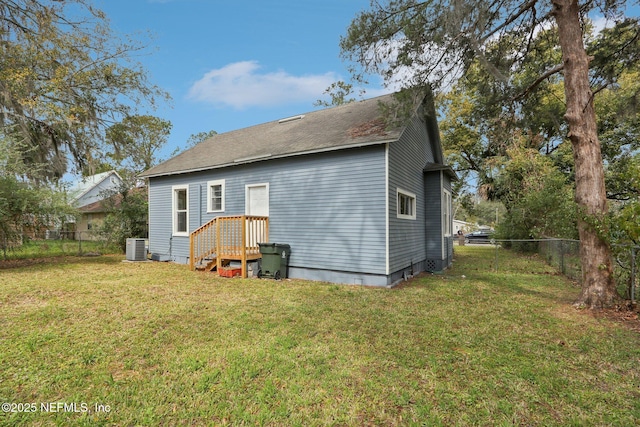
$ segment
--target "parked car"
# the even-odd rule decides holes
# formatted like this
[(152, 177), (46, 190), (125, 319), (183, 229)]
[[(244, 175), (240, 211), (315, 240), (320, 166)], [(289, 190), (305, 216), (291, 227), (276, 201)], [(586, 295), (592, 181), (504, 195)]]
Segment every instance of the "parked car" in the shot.
[(477, 230), (470, 233), (465, 234), (465, 243), (489, 243), (494, 233), (494, 230), (485, 229)]

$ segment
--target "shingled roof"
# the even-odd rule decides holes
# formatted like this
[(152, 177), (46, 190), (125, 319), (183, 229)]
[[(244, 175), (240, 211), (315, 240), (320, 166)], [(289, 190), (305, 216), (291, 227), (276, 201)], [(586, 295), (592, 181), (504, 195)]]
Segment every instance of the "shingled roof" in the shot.
[(393, 95), (385, 95), (380, 97), (354, 102), (331, 108), (299, 115), (217, 135), (204, 141), (142, 174), (141, 177), (154, 177), (213, 169), (271, 159), (391, 142), (399, 139), (405, 127), (386, 128), (379, 106), (380, 102), (391, 102)]

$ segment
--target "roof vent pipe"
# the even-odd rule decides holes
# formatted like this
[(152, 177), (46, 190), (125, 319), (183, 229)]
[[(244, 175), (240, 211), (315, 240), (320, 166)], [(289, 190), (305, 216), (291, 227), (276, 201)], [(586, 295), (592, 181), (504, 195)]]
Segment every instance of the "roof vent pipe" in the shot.
[(281, 119), (277, 122), (280, 124), (289, 122), (297, 120), (299, 120), (305, 117), (304, 115), (296, 115), (298, 116), (294, 116), (286, 118)]

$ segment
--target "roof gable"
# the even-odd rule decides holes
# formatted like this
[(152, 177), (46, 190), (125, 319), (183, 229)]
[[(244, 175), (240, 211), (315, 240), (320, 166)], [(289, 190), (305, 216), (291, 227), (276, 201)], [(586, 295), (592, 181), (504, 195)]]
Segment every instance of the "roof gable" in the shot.
[(76, 201), (110, 177), (113, 176), (117, 177), (117, 181), (120, 182), (122, 181), (120, 177), (116, 171), (112, 170), (112, 171), (105, 172), (86, 177), (83, 177), (72, 183), (69, 192), (71, 196), (73, 201)]

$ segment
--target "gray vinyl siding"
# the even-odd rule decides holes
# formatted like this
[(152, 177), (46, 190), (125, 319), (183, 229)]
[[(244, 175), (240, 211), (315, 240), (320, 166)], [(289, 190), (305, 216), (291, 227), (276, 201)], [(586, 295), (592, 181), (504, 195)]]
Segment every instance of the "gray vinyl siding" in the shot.
[(451, 193), (451, 178), (443, 171), (432, 171), (425, 174), (426, 216), (427, 216), (425, 237), (427, 253), (426, 268), (429, 271), (439, 271), (451, 266), (453, 257), (453, 236), (443, 236), (443, 197), (443, 189), (447, 190)]
[(425, 232), (427, 267), (427, 271), (439, 271), (443, 269), (442, 260), (443, 249), (442, 246), (443, 242), (442, 235), (443, 226), (442, 221), (442, 191), (441, 178), (443, 174), (439, 170), (425, 174), (425, 206), (427, 218)]
[[(149, 249), (150, 253), (158, 255), (160, 259), (176, 261), (183, 263), (187, 262), (189, 250), (189, 242), (188, 237), (172, 237), (172, 186), (179, 184), (189, 184), (189, 181), (183, 177), (177, 177), (167, 178), (163, 177), (159, 178), (150, 179), (148, 191), (149, 203)], [(193, 208), (192, 203), (192, 194), (190, 190), (189, 195), (189, 212), (191, 213)], [(191, 221), (188, 222), (191, 228)]]
[(385, 212), (384, 149), (380, 146), (369, 150), (350, 150), (314, 160), (315, 166), (310, 169), (309, 164), (297, 161), (281, 176), (288, 185), (274, 185), (271, 196), (270, 235), (273, 242), (281, 241), (291, 244), (292, 248), (290, 263), (292, 267), (318, 268), (340, 271), (385, 274)]
[[(151, 253), (168, 254), (171, 240), (171, 259), (180, 262), (189, 262), (189, 237), (172, 237), (171, 207), (172, 186), (189, 184), (189, 232), (194, 230), (216, 216), (240, 215), (245, 213), (245, 185), (251, 184), (269, 183), (269, 226), (271, 242), (290, 244), (292, 249), (289, 264), (293, 272), (302, 269), (317, 269), (344, 272), (362, 272), (375, 275), (384, 275), (386, 263), (385, 254), (386, 245), (385, 218), (385, 153), (383, 145), (345, 150), (335, 152), (267, 161), (203, 172), (154, 178), (150, 179), (149, 199), (150, 249)], [(225, 212), (212, 214), (207, 212), (207, 181), (225, 179)]]
[[(425, 199), (425, 182), (423, 170), (427, 163), (434, 163), (434, 158), (425, 123), (419, 117), (415, 117), (403, 134), (400, 140), (389, 144), (389, 269), (391, 273), (410, 268), (412, 263), (417, 264), (427, 258), (427, 251), (425, 243), (426, 226), (433, 214), (426, 211), (427, 206), (431, 207), (434, 201)], [(416, 220), (397, 218), (397, 188), (416, 194)]]

